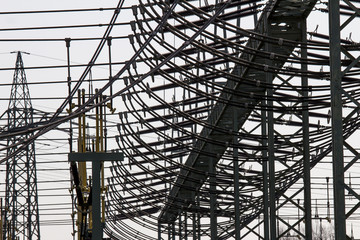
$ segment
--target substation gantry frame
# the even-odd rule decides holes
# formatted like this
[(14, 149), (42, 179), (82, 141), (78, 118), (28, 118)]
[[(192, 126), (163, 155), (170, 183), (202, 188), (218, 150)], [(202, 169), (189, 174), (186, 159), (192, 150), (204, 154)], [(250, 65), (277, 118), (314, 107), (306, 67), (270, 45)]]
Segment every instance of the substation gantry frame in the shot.
[[(106, 127), (106, 108), (113, 112), (112, 104), (105, 106), (106, 99), (97, 90), (94, 95), (79, 91), (77, 104), (72, 103), (71, 94), (77, 94), (71, 88), (69, 47), (71, 39), (66, 40), (68, 58), (69, 114), (81, 111), (76, 120), (70, 120), (70, 160), (72, 179), (71, 191), (74, 205), (73, 220), (78, 228), (73, 233), (80, 240), (102, 238), (103, 229), (112, 238), (125, 240), (128, 235), (135, 239), (195, 239), (208, 238), (213, 240), (234, 239), (238, 240), (253, 236), (266, 240), (289, 238), (313, 239), (312, 169), (332, 153), (334, 231), (336, 240), (351, 239), (347, 228), (349, 219), (360, 209), (360, 196), (356, 188), (346, 183), (344, 175), (356, 165), (360, 155), (351, 138), (357, 131), (359, 124), (358, 115), (360, 108), (356, 75), (360, 60), (358, 44), (341, 38), (341, 32), (360, 16), (357, 6), (348, 0), (326, 2), (329, 19), (329, 38), (313, 32), (311, 36), (329, 41), (325, 42), (308, 40), (307, 20), (317, 4), (317, 0), (272, 0), (259, 7), (256, 0), (242, 1), (214, 1), (213, 5), (200, 1), (162, 0), (155, 2), (142, 2), (131, 7), (135, 20), (129, 24), (133, 33), (128, 38), (136, 53), (131, 61), (125, 62), (123, 70), (113, 78), (111, 71), (111, 38), (106, 35), (109, 48), (110, 83), (121, 76), (125, 86), (121, 95), (125, 111), (119, 113), (117, 144), (127, 157), (127, 163), (115, 162), (109, 170), (114, 174), (108, 179), (110, 191), (106, 191), (103, 160), (123, 160), (119, 154), (114, 158), (107, 156)], [(240, 18), (254, 15), (254, 29), (248, 30), (240, 27)], [(123, 223), (129, 221), (157, 233), (156, 238)], [(73, 149), (73, 125), (77, 126), (77, 154)], [(309, 79), (325, 79), (326, 84), (314, 87)], [(316, 72), (312, 66), (328, 66), (329, 72)], [(93, 161), (92, 177), (87, 176), (87, 161)], [(289, 206), (299, 215), (294, 217), (283, 214)], [(95, 123), (95, 137), (91, 138), (89, 122)], [(344, 163), (344, 150), (353, 157), (350, 161)], [(314, 118), (327, 119), (327, 123), (314, 123)], [(351, 201), (345, 200), (345, 191), (353, 197)], [(89, 110), (85, 107), (95, 107), (95, 118)], [(317, 51), (327, 51), (329, 56), (320, 55)], [(157, 77), (163, 78), (164, 85), (158, 84)], [(173, 100), (164, 91), (173, 92)], [(330, 90), (325, 98), (320, 92)], [(325, 108), (330, 110), (328, 114), (322, 113)], [(257, 20), (257, 11), (263, 12)], [(168, 40), (174, 38), (174, 47)], [(327, 206), (330, 212), (329, 192)], [(101, 206), (101, 210), (95, 210), (95, 206)]]
[[(229, 42), (223, 45), (210, 37), (217, 36), (205, 31), (206, 27), (218, 21), (226, 27), (225, 19), (229, 19), (236, 13), (221, 14), (228, 7), (235, 7), (229, 2), (218, 2), (216, 6), (203, 6), (170, 15), (179, 1), (166, 1), (162, 10), (164, 14), (157, 24), (165, 24), (159, 31), (163, 37), (170, 32), (175, 34), (178, 29), (191, 29), (194, 35), (188, 39), (178, 48), (165, 54), (158, 53), (155, 48), (147, 50), (155, 57), (141, 59), (154, 69), (146, 76), (162, 76), (184, 87), (207, 80), (220, 89), (224, 89), (214, 99), (219, 100), (211, 108), (202, 129), (191, 146), (183, 146), (190, 150), (184, 163), (180, 162), (175, 181), (169, 180), (171, 187), (166, 197), (165, 205), (159, 208), (157, 238), (162, 240), (165, 234), (168, 239), (187, 239), (190, 235), (194, 240), (206, 235), (212, 239), (245, 239), (250, 233), (262, 239), (280, 239), (286, 237), (296, 237), (312, 239), (313, 231), (311, 169), (332, 152), (335, 239), (352, 238), (346, 230), (347, 221), (358, 209), (360, 205), (356, 200), (348, 204), (346, 209), (345, 190), (359, 201), (359, 196), (350, 184), (345, 184), (344, 175), (357, 162), (359, 153), (349, 140), (356, 132), (358, 122), (356, 117), (360, 104), (348, 84), (351, 80), (350, 73), (359, 66), (358, 46), (340, 37), (341, 31), (360, 15), (357, 6), (346, 0), (341, 6), (338, 1), (329, 1), (324, 11), (329, 13), (329, 44), (318, 43), (319, 49), (328, 51), (329, 55), (322, 63), (330, 68), (328, 73), (316, 73), (310, 66), (315, 63), (314, 52), (308, 53), (314, 41), (308, 41), (307, 18), (318, 2), (314, 0), (304, 1), (276, 0), (267, 2), (251, 36), (236, 60), (242, 63), (213, 74), (210, 70), (201, 76), (194, 74), (197, 68), (210, 69), (224, 56), (224, 65), (233, 57), (226, 53)], [(316, 101), (311, 96), (313, 86), (309, 82), (309, 78), (328, 80), (330, 87), (329, 101), (322, 104), (330, 109), (329, 114), (315, 113), (312, 109)], [(261, 132), (258, 142), (260, 147), (255, 149), (257, 153), (251, 156), (243, 150), (241, 131), (245, 132), (244, 125), (251, 120), (260, 124), (256, 126)], [(130, 25), (135, 34), (129, 37), (132, 46), (139, 44), (141, 50), (147, 42), (142, 42), (140, 32), (145, 33), (144, 21), (138, 19)], [(312, 138), (315, 126), (309, 119), (315, 117), (328, 118), (328, 125), (317, 124), (318, 135), (331, 131), (332, 141), (319, 140), (317, 144)], [(180, 19), (191, 14), (208, 17), (193, 24), (187, 23), (180, 26), (170, 26), (166, 18)], [(291, 106), (282, 105), (281, 90), (292, 87), (298, 95)], [(245, 153), (252, 159), (262, 164), (261, 169), (245, 171), (240, 164)], [(296, 220), (290, 222), (278, 213), (289, 205), (301, 212)], [(118, 131), (123, 142), (131, 132), (131, 126), (126, 124), (128, 117), (123, 113), (120, 118), (124, 127)], [(150, 15), (150, 5), (133, 6), (134, 15)], [(184, 59), (185, 65), (173, 65), (174, 69), (161, 67), (177, 56)], [(261, 192), (261, 196), (245, 196), (246, 184)], [(232, 203), (223, 204), (234, 208), (220, 208), (220, 201), (231, 201), (223, 196), (232, 191), (234, 195)], [(144, 84), (142, 91), (153, 97), (160, 87), (152, 87)], [(138, 92), (134, 91), (123, 95), (124, 102), (129, 101), (131, 105)], [(291, 125), (296, 131), (286, 134), (279, 132), (280, 125)], [(134, 84), (138, 71), (135, 61), (132, 66), (133, 76), (129, 73), (130, 84)], [(228, 170), (221, 163), (223, 158), (228, 160), (229, 148), (233, 162)], [(191, 59), (190, 54), (195, 55), (195, 48), (184, 49), (191, 44), (200, 47), (198, 58)], [(177, 102), (167, 105), (175, 115), (187, 115), (175, 108)], [(353, 155), (353, 159), (344, 165), (344, 149)], [(150, 120), (141, 118), (129, 110), (132, 106), (127, 109), (143, 126)], [(200, 58), (201, 50), (217, 56), (212, 59)], [(181, 84), (169, 76), (177, 74), (186, 76)], [(292, 68), (284, 65), (297, 59), (300, 67)], [(295, 75), (301, 80), (297, 88), (290, 84)], [(128, 155), (132, 162), (141, 153), (128, 151)], [(230, 183), (223, 179), (222, 170), (234, 178)], [(124, 144), (123, 148), (138, 148), (143, 143), (138, 139), (139, 145)], [(298, 121), (285, 121), (284, 116), (295, 115)], [(225, 84), (216, 83), (216, 77), (226, 76)], [(145, 215), (157, 210), (156, 206), (141, 213)], [(300, 182), (302, 186), (292, 191), (291, 186)], [(210, 43), (195, 38), (204, 35)], [(126, 219), (126, 214), (118, 214), (117, 219)], [(231, 218), (228, 222), (217, 222), (221, 218)], [(159, 46), (166, 46), (166, 40), (158, 41)], [(321, 34), (314, 32), (309, 35), (322, 38)], [(167, 123), (169, 128), (177, 128), (176, 124)], [(217, 49), (223, 49), (224, 55), (218, 54)], [(146, 132), (138, 129), (136, 133), (140, 135)], [(205, 15), (206, 11), (212, 11), (212, 15)], [(288, 150), (278, 150), (284, 145)], [(279, 227), (281, 223), (284, 227), (280, 233)], [(299, 228), (304, 223), (304, 232)], [(179, 140), (168, 138), (168, 142)], [(159, 153), (157, 157), (167, 159)], [(152, 109), (143, 107), (145, 112)], [(134, 210), (134, 215), (142, 216)], [(349, 12), (340, 11), (341, 7)]]
[[(77, 143), (78, 153), (69, 153), (69, 162), (70, 160), (73, 187), (71, 191), (75, 190), (76, 198), (74, 202), (75, 209), (73, 216), (77, 215), (76, 223), (77, 229), (73, 234), (77, 233), (77, 239), (81, 240), (102, 238), (102, 229), (105, 222), (105, 195), (107, 191), (104, 180), (104, 161), (108, 160), (106, 156), (106, 128), (104, 119), (106, 115), (106, 106), (98, 104), (103, 100), (103, 95), (98, 95), (95, 99), (94, 104), (96, 105), (95, 110), (95, 137), (90, 136), (90, 126), (86, 119), (90, 120), (93, 116), (86, 116), (85, 113), (78, 116), (78, 136)], [(91, 95), (86, 96), (85, 89), (78, 91), (78, 106), (82, 106), (86, 101), (86, 97), (91, 98)], [(92, 161), (92, 176), (87, 177), (87, 162)], [(71, 106), (73, 110), (77, 106), (73, 104)]]

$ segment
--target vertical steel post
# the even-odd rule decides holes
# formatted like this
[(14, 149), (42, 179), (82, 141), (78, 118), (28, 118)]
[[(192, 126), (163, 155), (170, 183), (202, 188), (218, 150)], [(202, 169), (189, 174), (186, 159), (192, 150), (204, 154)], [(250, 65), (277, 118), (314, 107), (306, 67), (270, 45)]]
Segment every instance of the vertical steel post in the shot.
[(102, 230), (101, 217), (101, 213), (100, 208), (101, 210), (100, 195), (100, 177), (101, 165), (101, 161), (97, 160), (93, 160), (95, 161), (92, 161), (92, 182), (93, 180), (92, 187), (92, 222), (93, 220), (92, 229), (92, 239), (102, 239)]
[(214, 157), (211, 157), (210, 162), (209, 172), (210, 176), (209, 178), (210, 188), (210, 220), (211, 236), (211, 240), (217, 240), (217, 224), (216, 207), (217, 203), (216, 202), (217, 199), (216, 194), (216, 174), (215, 161)]
[[(272, 111), (273, 110), (268, 110), (268, 126), (269, 130), (268, 135), (268, 148), (269, 170), (269, 191), (270, 219), (270, 233), (271, 239), (276, 239), (276, 205), (275, 184), (276, 179), (275, 176), (275, 166), (274, 145), (274, 131), (273, 126), (274, 128), (273, 122), (274, 124), (273, 113)], [(270, 109), (272, 108), (272, 100), (268, 101), (268, 105)], [(268, 96), (268, 97), (272, 96), (272, 93)]]
[(263, 148), (262, 153), (263, 164), (262, 162), (263, 178), (263, 190), (264, 212), (264, 240), (269, 240), (269, 193), (268, 186), (269, 188), (268, 179), (268, 163), (267, 150), (265, 149), (267, 145), (267, 121), (265, 105), (266, 107), (266, 101), (262, 99), (261, 103), (262, 107), (261, 114), (261, 126), (262, 144)]
[(188, 218), (187, 211), (185, 211), (184, 214), (184, 239), (187, 240), (188, 238), (188, 231), (187, 222)]
[(233, 114), (233, 129), (234, 133), (233, 142), (233, 153), (234, 173), (234, 200), (235, 220), (235, 238), (236, 240), (240, 240), (240, 204), (239, 200), (240, 196), (239, 189), (239, 166), (238, 155), (237, 140), (238, 142), (236, 131), (237, 133), (237, 124), (238, 126), (237, 119), (237, 112), (236, 107)]
[[(102, 162), (107, 161), (123, 161), (123, 154), (121, 153), (88, 152), (87, 152), (85, 153), (68, 153), (68, 161), (72, 163), (73, 162), (88, 162), (86, 161), (92, 162), (92, 188), (91, 192), (92, 192), (91, 196), (92, 202), (91, 207), (92, 205), (92, 239), (101, 240), (103, 235), (103, 226), (101, 220), (101, 180), (100, 176), (101, 172), (101, 166)], [(86, 220), (86, 214), (85, 216), (85, 222)]]
[(178, 232), (179, 236), (179, 240), (183, 239), (182, 238), (182, 221), (181, 210), (179, 210), (179, 231)]
[(168, 240), (172, 239), (171, 238), (171, 230), (170, 223), (168, 223)]
[[(274, 142), (274, 126), (273, 103), (273, 93), (272, 84), (273, 78), (271, 73), (264, 70), (265, 78), (267, 86), (266, 91), (266, 105), (267, 121), (267, 125), (268, 129), (267, 135), (268, 139), (267, 144), (267, 155), (269, 175), (269, 219), (270, 235), (270, 239), (275, 240), (276, 238), (276, 219), (275, 184), (275, 165)], [(264, 22), (264, 27), (263, 31), (265, 35), (270, 36), (271, 27), (266, 16)], [(271, 48), (269, 43), (265, 41), (265, 51), (271, 52)], [(270, 0), (265, 8), (265, 12), (268, 12), (272, 2)], [(265, 65), (269, 66), (271, 64), (270, 60), (266, 58), (265, 61)], [(263, 167), (268, 168), (264, 164)]]
[[(112, 38), (110, 35), (107, 39), (108, 50), (109, 62), (109, 80), (112, 80), (112, 61), (111, 52)], [(113, 94), (113, 86), (111, 83), (110, 88), (110, 96), (114, 95)], [(111, 99), (110, 102), (110, 108), (112, 112), (113, 110), (113, 99)]]
[(3, 240), (3, 228), (4, 224), (3, 209), (3, 200), (4, 199), (0, 198), (0, 240)]
[[(79, 115), (78, 118), (78, 152), (83, 152), (84, 147), (83, 144), (83, 140), (82, 129), (83, 131), (82, 125), (83, 121), (82, 120), (83, 115)], [(82, 211), (77, 211), (77, 219), (76, 223), (77, 229), (77, 239), (80, 240), (81, 236), (81, 227), (80, 227), (83, 216)], [(78, 163), (79, 169), (79, 175), (81, 180), (82, 178), (82, 173), (83, 175), (82, 169), (83, 171), (82, 166), (87, 163)], [(78, 106), (80, 106), (82, 102), (82, 96), (80, 88), (78, 91)], [(79, 184), (82, 186), (85, 184), (82, 182)], [(77, 202), (79, 205), (79, 198), (77, 198)], [(75, 240), (75, 233), (74, 235), (74, 240)]]
[[(303, 73), (301, 79), (303, 91), (302, 89), (303, 102), (302, 105), (303, 109), (302, 114), (302, 120), (303, 142), (303, 156), (304, 178), (304, 190), (305, 228), (305, 236), (307, 240), (312, 240), (312, 231), (311, 200), (311, 186), (310, 157), (309, 134), (309, 113), (307, 109), (308, 107), (308, 96), (309, 98), (308, 89), (308, 79), (305, 72), (307, 72), (307, 63), (302, 61), (301, 65), (301, 69)], [(307, 45), (306, 47), (307, 39), (307, 22), (305, 18), (301, 21), (302, 40), (301, 53), (301, 57), (303, 61), (307, 59)]]
[(175, 240), (175, 235), (176, 237), (175, 230), (175, 222), (173, 222), (172, 225), (172, 240)]
[[(271, 88), (272, 82), (272, 74), (269, 72), (265, 72), (266, 80), (268, 88), (266, 89), (267, 95), (267, 101), (268, 135), (268, 152), (269, 174), (269, 192), (270, 222), (270, 235), (272, 240), (276, 239), (276, 206), (275, 199), (276, 201), (275, 188), (275, 180), (276, 182), (275, 173), (275, 164), (274, 141), (274, 125), (273, 102), (273, 89)], [(263, 31), (269, 36), (270, 29), (270, 25), (266, 20), (265, 27), (266, 29)], [(265, 43), (265, 50), (270, 52), (271, 50), (269, 43)], [(266, 64), (269, 65), (270, 63), (268, 59), (265, 60)]]
[(200, 198), (199, 193), (200, 189), (198, 189), (196, 202), (197, 206), (197, 211), (198, 209), (197, 216), (197, 236), (198, 240), (202, 239), (201, 238), (201, 222), (200, 207)]
[(273, 102), (271, 98), (272, 98), (273, 94), (273, 90), (269, 88), (268, 91), (268, 112), (267, 110), (268, 118), (268, 150), (269, 172), (269, 194), (270, 200), (269, 198), (270, 212), (270, 219), (271, 239), (276, 239), (276, 197), (275, 190), (276, 192), (275, 185), (276, 180), (275, 175), (275, 165), (274, 142), (274, 118), (272, 109), (273, 107)]
[[(16, 225), (17, 217), (17, 208), (16, 210), (17, 206), (16, 202), (17, 200), (17, 196), (15, 196), (14, 199), (15, 200), (12, 206), (13, 211), (12, 212), (12, 216), (15, 221), (13, 221), (10, 230), (11, 228), (11, 240), (13, 237), (14, 239), (16, 235), (15, 234), (15, 230), (18, 226)], [(17, 193), (16, 189), (14, 192)]]
[[(67, 79), (68, 89), (68, 94), (70, 97), (71, 91), (71, 68), (70, 63), (71, 65), (70, 58), (70, 44), (71, 40), (70, 38), (66, 38), (65, 40), (67, 52), (67, 71), (68, 75)], [(72, 152), (73, 152), (73, 130), (72, 121), (70, 118), (69, 125), (70, 125), (69, 132), (69, 151)], [(70, 114), (72, 111), (73, 106), (72, 105), (72, 97), (69, 102), (69, 109), (68, 113)], [(73, 229), (74, 234), (75, 233), (75, 222), (73, 217), (72, 219)], [(74, 212), (74, 205), (72, 205), (72, 212)], [(75, 234), (73, 235), (73, 239), (75, 240), (76, 237)], [(73, 199), (73, 194), (71, 191), (71, 195)]]
[(159, 221), (158, 224), (158, 240), (161, 240), (161, 225)]
[(341, 67), (340, 22), (340, 8), (339, 0), (331, 0), (329, 3), (329, 22), (330, 44), (330, 76), (331, 98), (331, 114), (332, 136), (332, 150), (333, 156), (332, 160), (333, 164), (334, 206), (335, 230), (335, 240), (346, 239), (346, 229), (345, 206), (344, 183), (344, 171), (343, 148), (343, 137), (342, 114), (342, 89), (341, 82), (342, 78)]
[[(68, 91), (68, 95), (71, 96), (71, 77), (70, 54), (70, 45), (71, 39), (69, 38), (67, 38), (65, 39), (67, 51), (67, 71), (68, 75), (67, 77)], [(73, 142), (73, 133), (72, 124), (72, 120), (70, 120), (69, 137), (70, 152), (74, 151), (73, 150), (73, 146), (72, 148)], [(70, 98), (69, 103), (69, 108), (68, 113), (70, 114), (72, 111), (73, 106), (72, 105), (72, 98)]]
[(196, 223), (197, 219), (196, 221), (196, 214), (194, 209), (194, 212), (192, 214), (192, 219), (193, 217), (192, 222), (192, 226), (193, 240), (197, 240), (197, 234)]

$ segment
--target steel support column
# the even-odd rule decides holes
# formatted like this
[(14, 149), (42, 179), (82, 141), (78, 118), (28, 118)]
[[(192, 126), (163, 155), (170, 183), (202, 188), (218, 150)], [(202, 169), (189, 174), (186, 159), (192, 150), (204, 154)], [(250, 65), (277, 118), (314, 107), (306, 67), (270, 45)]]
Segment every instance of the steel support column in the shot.
[[(309, 94), (308, 87), (308, 77), (303, 74), (301, 78), (303, 90), (302, 91), (303, 100), (302, 107), (303, 105), (302, 118), (303, 146), (303, 156), (304, 178), (304, 192), (305, 226), (305, 236), (307, 240), (312, 240), (312, 223), (311, 206), (312, 208), (311, 199), (311, 190), (310, 157), (309, 134), (309, 120), (308, 101)], [(301, 24), (302, 36), (301, 57), (304, 61), (308, 57), (306, 45), (307, 41), (307, 23), (306, 19), (303, 19)], [(307, 72), (307, 63), (302, 61), (301, 68), (303, 73)]]
[(175, 223), (174, 221), (171, 225), (171, 233), (172, 231), (171, 239), (174, 240), (175, 240), (175, 235), (176, 237), (175, 230)]
[(341, 71), (341, 56), (340, 33), (340, 17), (339, 0), (331, 0), (329, 3), (329, 22), (330, 44), (330, 75), (331, 97), (331, 114), (332, 136), (332, 150), (333, 158), (332, 156), (333, 170), (334, 207), (335, 229), (335, 240), (341, 240), (346, 239), (346, 227), (345, 206), (344, 183), (344, 171), (343, 148), (342, 100)]
[(197, 221), (196, 217), (197, 213), (196, 215), (195, 210), (192, 214), (192, 219), (193, 217), (192, 222), (192, 226), (193, 240), (197, 240), (197, 234), (196, 221)]
[[(272, 110), (273, 108), (273, 99), (272, 101), (273, 94), (273, 90), (271, 87), (273, 79), (271, 72), (266, 72), (265, 80), (267, 84), (266, 95), (267, 99), (266, 103), (267, 123), (268, 132), (267, 133), (268, 138), (267, 145), (267, 156), (269, 171), (269, 210), (270, 216), (269, 220), (270, 234), (270, 239), (275, 240), (276, 238), (276, 204), (275, 199), (276, 201), (275, 176), (275, 165), (274, 142), (274, 115)], [(264, 24), (264, 31), (265, 35), (270, 35), (270, 25), (266, 17)], [(270, 52), (270, 45), (267, 41), (265, 44), (265, 51)], [(268, 12), (271, 5), (271, 0), (264, 9)], [(269, 59), (265, 59), (265, 65), (268, 67), (271, 63)]]
[(103, 234), (102, 231), (101, 219), (101, 215), (100, 194), (100, 178), (101, 162), (97, 160), (93, 160), (95, 161), (92, 161), (92, 182), (93, 180), (92, 187), (92, 216), (93, 222), (92, 227), (93, 225), (92, 232), (92, 239), (102, 239)]
[[(273, 101), (273, 91), (274, 91), (271, 87), (273, 79), (271, 72), (266, 72), (266, 83), (269, 85), (266, 91), (267, 95), (267, 109), (268, 141), (268, 150), (267, 148), (268, 153), (269, 173), (269, 196), (270, 224), (270, 234), (271, 238), (269, 239), (275, 240), (277, 235), (276, 220), (276, 204), (275, 173), (275, 164), (274, 141), (274, 124)], [(269, 36), (270, 26), (267, 20), (265, 23), (265, 28), (264, 32)], [(265, 50), (269, 52), (270, 48), (269, 43), (265, 43)], [(267, 66), (271, 63), (268, 59), (265, 62)]]
[(241, 235), (240, 234), (240, 204), (239, 200), (240, 196), (239, 189), (239, 168), (238, 149), (237, 144), (238, 140), (237, 133), (236, 135), (238, 120), (237, 122), (238, 115), (236, 109), (234, 110), (233, 123), (233, 129), (234, 133), (233, 142), (234, 146), (233, 149), (233, 153), (234, 173), (234, 200), (235, 220), (235, 238), (236, 240), (240, 240)]
[(159, 240), (163, 239), (161, 237), (161, 225), (159, 221), (158, 224), (158, 240)]
[(216, 162), (214, 157), (213, 156), (210, 160), (209, 174), (210, 192), (210, 220), (211, 236), (211, 240), (217, 240), (217, 220), (216, 211), (217, 205), (216, 200), (217, 202), (216, 189), (216, 168), (215, 166)]
[(182, 221), (181, 210), (179, 210), (179, 232), (178, 230), (179, 240), (183, 239), (182, 238)]
[(169, 222), (168, 227), (168, 239), (170, 240), (171, 238), (171, 225)]
[(101, 192), (100, 181), (101, 165), (103, 161), (123, 161), (124, 157), (122, 153), (116, 153), (94, 152), (88, 152), (84, 153), (68, 153), (68, 162), (92, 162), (92, 222), (92, 239), (102, 239), (103, 235), (103, 228), (101, 220)]
[[(197, 236), (198, 240), (200, 240), (201, 236), (201, 222), (200, 207), (200, 197), (198, 192), (196, 198), (197, 211), (198, 209), (197, 216)], [(199, 192), (199, 189), (198, 190)]]
[(262, 105), (261, 116), (261, 126), (262, 144), (263, 148), (262, 153), (263, 164), (262, 162), (263, 180), (263, 190), (264, 212), (263, 214), (264, 218), (264, 240), (269, 240), (269, 195), (268, 186), (269, 188), (268, 181), (268, 162), (266, 146), (267, 146), (267, 141), (266, 137), (267, 135), (266, 112), (265, 108), (266, 104), (266, 100), (262, 100), (261, 105)]
[(188, 232), (187, 221), (188, 217), (187, 212), (186, 210), (184, 213), (184, 239), (187, 240), (188, 238)]

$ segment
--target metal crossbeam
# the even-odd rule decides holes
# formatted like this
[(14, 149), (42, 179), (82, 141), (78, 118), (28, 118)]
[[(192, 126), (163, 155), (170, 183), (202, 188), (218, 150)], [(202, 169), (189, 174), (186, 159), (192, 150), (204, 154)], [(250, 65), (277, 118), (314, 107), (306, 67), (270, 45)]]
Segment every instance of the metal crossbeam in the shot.
[(92, 211), (93, 224), (92, 233), (92, 239), (102, 239), (103, 235), (103, 228), (101, 224), (101, 205), (100, 194), (101, 190), (100, 186), (100, 182), (101, 163), (105, 161), (123, 161), (124, 157), (122, 153), (118, 153), (116, 152), (112, 153), (100, 152), (88, 152), (84, 153), (68, 153), (68, 162), (92, 162)]

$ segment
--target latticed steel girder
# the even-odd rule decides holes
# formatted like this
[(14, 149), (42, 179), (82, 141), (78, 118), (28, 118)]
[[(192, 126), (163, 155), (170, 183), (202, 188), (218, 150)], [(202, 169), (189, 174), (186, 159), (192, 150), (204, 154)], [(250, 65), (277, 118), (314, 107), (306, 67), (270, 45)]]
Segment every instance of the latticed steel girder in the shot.
[[(254, 106), (258, 105), (259, 98), (254, 98), (250, 95), (265, 96), (266, 70), (281, 68), (302, 38), (301, 21), (307, 17), (315, 5), (316, 1), (297, 1), (279, 0), (270, 3), (260, 19), (255, 31), (261, 34), (268, 36), (267, 41), (270, 41), (270, 48), (265, 52), (265, 43), (264, 39), (250, 40), (247, 46), (252, 49), (266, 53), (262, 56), (246, 54), (242, 54), (240, 57), (253, 63), (257, 68), (252, 67), (238, 66), (234, 67), (233, 74), (237, 76), (241, 79), (249, 78), (258, 80), (258, 86), (249, 85), (248, 83), (237, 82), (230, 79), (227, 80), (226, 86), (234, 90), (234, 92), (240, 91), (246, 91), (248, 96), (240, 97), (230, 93), (221, 93), (220, 98), (239, 103), (245, 107), (236, 109), (238, 116), (236, 129), (233, 131), (238, 131), (243, 125), (253, 110)], [(232, 135), (222, 131), (213, 130), (216, 128), (204, 128), (200, 136), (213, 141), (204, 141), (198, 140), (195, 145), (196, 151), (192, 151), (186, 161), (185, 165), (199, 171), (190, 171), (186, 169), (181, 170), (176, 182), (169, 195), (167, 203), (161, 213), (160, 218), (160, 222), (165, 223), (172, 222), (176, 220), (179, 208), (183, 207), (194, 201), (196, 189), (199, 189), (208, 176), (201, 173), (202, 171), (209, 172), (209, 158), (214, 158), (217, 163), (228, 147), (226, 144), (232, 141)], [(218, 102), (213, 109), (208, 119), (211, 126), (221, 126), (221, 129), (226, 129), (233, 130), (233, 114), (235, 110), (234, 106), (224, 103)], [(214, 156), (203, 155), (199, 152), (211, 152)], [(283, 44), (283, 40), (288, 40), (293, 42), (291, 43)], [(280, 40), (271, 43), (271, 38)], [(224, 144), (214, 144), (211, 142), (221, 142)], [(271, 59), (270, 63), (267, 59)]]

